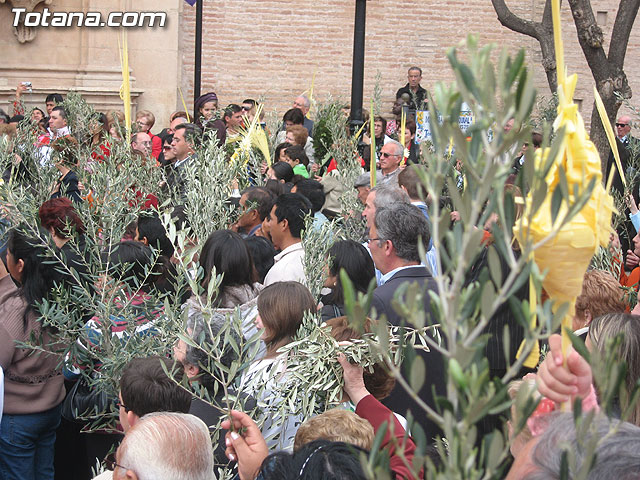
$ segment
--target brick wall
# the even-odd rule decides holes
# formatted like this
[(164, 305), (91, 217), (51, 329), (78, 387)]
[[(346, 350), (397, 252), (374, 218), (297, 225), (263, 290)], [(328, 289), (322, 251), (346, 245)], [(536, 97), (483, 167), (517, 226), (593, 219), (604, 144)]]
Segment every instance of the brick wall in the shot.
[[(314, 97), (320, 101), (330, 95), (349, 100), (355, 5), (354, 0), (326, 0), (322, 2), (295, 2), (288, 0), (204, 0), (202, 92), (216, 91), (222, 106), (249, 97), (265, 96), (268, 110), (275, 108), (283, 114), (296, 95), (309, 88), (316, 71)], [(541, 93), (549, 95), (546, 77), (540, 63), (540, 52), (535, 40), (510, 31), (500, 25), (489, 0), (438, 0), (431, 2), (369, 0), (367, 6), (364, 97), (366, 109), (372, 94), (377, 71), (381, 74), (385, 110), (389, 110), (397, 88), (405, 84), (407, 67), (416, 63), (424, 70), (422, 85), (429, 89), (438, 81), (451, 81), (452, 77), (445, 54), (448, 48), (458, 44), (470, 33), (479, 34), (481, 43), (493, 42), (512, 51), (525, 47), (530, 68), (534, 73), (535, 83)], [(588, 123), (591, 111), (593, 80), (578, 44), (569, 6), (564, 2), (562, 11), (566, 61), (569, 72), (579, 73), (579, 82), (575, 97), (582, 100), (582, 112)], [(184, 3), (181, 21), (182, 89), (192, 106), (194, 25), (195, 9)], [(626, 70), (633, 90), (640, 96), (639, 72), (640, 32), (637, 21), (627, 52)], [(510, 5), (516, 14), (535, 21), (541, 17), (545, 0), (512, 1)], [(601, 25), (605, 32), (606, 50), (618, 3), (613, 0), (592, 0), (593, 10), (606, 12), (606, 24)]]

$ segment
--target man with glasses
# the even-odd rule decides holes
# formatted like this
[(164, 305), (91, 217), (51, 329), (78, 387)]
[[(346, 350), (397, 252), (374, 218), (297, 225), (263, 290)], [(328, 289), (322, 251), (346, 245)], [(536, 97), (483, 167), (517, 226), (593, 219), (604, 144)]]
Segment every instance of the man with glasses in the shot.
[(399, 142), (392, 140), (383, 145), (380, 152), (380, 159), (379, 163), (382, 176), (379, 184), (392, 184), (397, 186), (398, 182), (398, 175), (400, 172), (400, 164), (404, 157), (404, 147)]
[[(404, 291), (401, 297), (415, 294), (406, 289), (407, 284), (416, 284), (421, 292), (426, 325), (433, 323), (430, 295), (429, 291), (437, 291), (437, 285), (428, 268), (421, 264), (419, 249), (420, 243), (426, 252), (430, 239), (430, 232), (428, 222), (418, 207), (405, 203), (397, 202), (385, 207), (377, 209), (369, 230), (368, 245), (375, 265), (382, 275), (379, 285), (374, 291), (371, 307), (371, 317), (378, 319), (383, 315), (390, 324), (396, 326), (406, 325), (414, 328), (419, 326), (408, 324), (402, 313), (393, 308), (397, 291)], [(435, 401), (432, 391), (434, 387), (437, 394), (444, 395), (446, 391), (444, 376), (444, 364), (441, 354), (433, 347), (430, 352), (415, 352), (423, 358), (427, 373), (423, 387), (417, 393), (421, 400), (434, 409)], [(422, 427), (428, 440), (441, 433), (438, 426), (426, 417), (423, 411), (401, 386), (396, 385), (390, 396), (382, 402), (389, 408), (406, 417), (408, 410), (412, 412), (412, 416)]]
[[(631, 135), (631, 117), (627, 115), (621, 115), (616, 122), (616, 142), (622, 169), (628, 186), (636, 204), (640, 201), (638, 186), (637, 168), (635, 164), (640, 154), (640, 141)], [(629, 219), (618, 226), (617, 230), (627, 270), (631, 270), (637, 266), (640, 259), (634, 254), (631, 239), (636, 235), (636, 231)], [(606, 172), (603, 172), (607, 180), (613, 174), (612, 187), (621, 196), (625, 196), (625, 188), (622, 182), (612, 151), (610, 151), (607, 164)]]
[(151, 129), (155, 123), (155, 117), (152, 112), (145, 110), (141, 110), (136, 115), (136, 123), (139, 132), (143, 132), (149, 135), (152, 143), (149, 153), (157, 160), (162, 150), (162, 140), (158, 136), (151, 134)]

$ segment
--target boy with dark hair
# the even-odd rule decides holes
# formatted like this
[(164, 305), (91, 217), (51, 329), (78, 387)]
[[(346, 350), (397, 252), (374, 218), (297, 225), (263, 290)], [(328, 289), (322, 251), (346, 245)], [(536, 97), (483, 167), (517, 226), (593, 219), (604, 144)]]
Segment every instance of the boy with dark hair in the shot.
[(299, 175), (307, 179), (309, 178), (309, 173), (307, 169), (309, 162), (308, 156), (306, 154), (303, 147), (299, 145), (293, 145), (285, 149), (285, 161), (291, 165), (293, 169), (294, 175)]
[[(119, 405), (120, 409), (120, 421), (125, 432), (131, 427), (142, 417), (150, 412), (168, 411), (188, 413), (191, 405), (192, 394), (176, 383), (181, 381), (184, 374), (184, 367), (179, 363), (165, 357), (153, 356), (145, 358), (135, 358), (129, 362), (122, 372), (120, 383)], [(173, 379), (168, 376), (166, 372), (171, 372)]]

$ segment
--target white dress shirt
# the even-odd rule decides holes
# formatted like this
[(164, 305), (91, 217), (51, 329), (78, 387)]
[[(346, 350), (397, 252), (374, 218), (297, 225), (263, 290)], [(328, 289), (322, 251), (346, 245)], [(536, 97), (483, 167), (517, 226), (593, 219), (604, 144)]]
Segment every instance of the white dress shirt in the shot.
[(265, 286), (278, 282), (287, 281), (296, 281), (306, 285), (306, 279), (303, 266), (304, 251), (301, 241), (286, 248), (273, 258), (275, 262), (265, 277), (264, 282)]

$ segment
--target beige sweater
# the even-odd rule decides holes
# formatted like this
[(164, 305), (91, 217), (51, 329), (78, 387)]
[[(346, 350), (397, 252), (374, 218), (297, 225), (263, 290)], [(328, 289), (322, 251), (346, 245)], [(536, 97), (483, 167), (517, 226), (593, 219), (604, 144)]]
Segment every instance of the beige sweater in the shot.
[(34, 313), (28, 315), (27, 329), (23, 329), (23, 315), (27, 304), (19, 294), (18, 290), (10, 276), (6, 275), (0, 282), (0, 366), (4, 369), (5, 381), (4, 414), (29, 414), (47, 411), (61, 403), (65, 395), (63, 377), (59, 366), (60, 356), (17, 347), (16, 342), (27, 342), (34, 333), (34, 338), (39, 339), (39, 344), (46, 348), (51, 346), (50, 334), (41, 330), (41, 326)]

